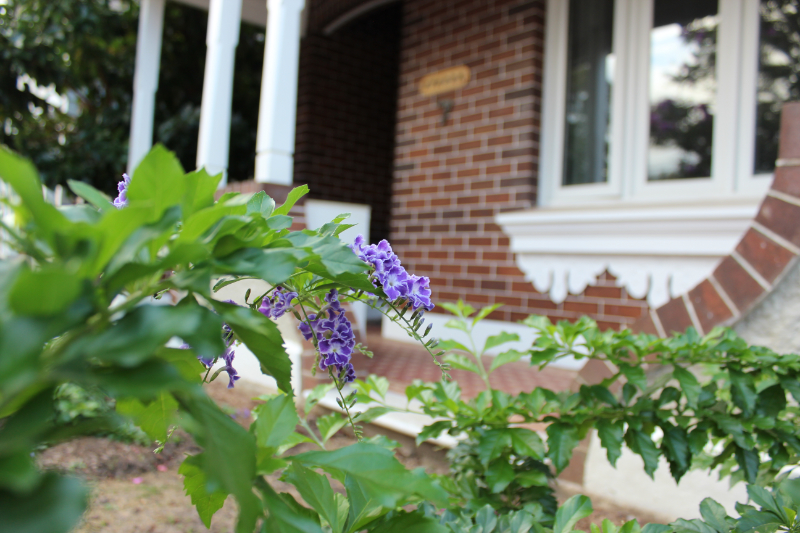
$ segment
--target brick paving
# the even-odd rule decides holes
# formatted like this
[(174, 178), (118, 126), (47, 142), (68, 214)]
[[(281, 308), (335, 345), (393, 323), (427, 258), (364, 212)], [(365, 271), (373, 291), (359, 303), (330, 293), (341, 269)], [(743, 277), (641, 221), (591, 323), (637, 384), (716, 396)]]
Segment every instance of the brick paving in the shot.
[[(374, 354), (373, 360), (357, 353), (352, 359), (357, 375), (361, 378), (374, 374), (385, 377), (390, 380), (390, 390), (403, 394), (407, 385), (415, 379), (431, 382), (438, 381), (441, 377), (441, 372), (425, 349), (415, 344), (383, 339), (378, 329), (369, 329), (366, 344)], [(544, 386), (556, 391), (568, 390), (576, 375), (574, 371), (555, 368), (547, 368), (541, 371), (522, 361), (505, 365), (494, 372), (490, 378), (490, 382), (494, 388), (513, 394), (529, 391), (538, 386)], [(451, 370), (450, 375), (458, 382), (462, 389), (462, 395), (466, 398), (474, 397), (484, 389), (483, 381), (475, 374), (461, 370)], [(312, 388), (318, 381), (310, 375), (314, 359), (312, 350), (306, 350), (303, 360), (304, 388)], [(485, 357), (485, 365), (491, 364), (491, 357)], [(322, 375), (321, 380), (328, 379)]]

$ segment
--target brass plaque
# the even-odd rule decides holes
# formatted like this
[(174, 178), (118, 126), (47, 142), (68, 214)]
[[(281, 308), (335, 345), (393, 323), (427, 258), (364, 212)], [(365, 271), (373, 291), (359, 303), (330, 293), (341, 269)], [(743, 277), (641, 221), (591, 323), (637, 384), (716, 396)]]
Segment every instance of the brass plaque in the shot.
[(465, 65), (460, 65), (435, 72), (427, 75), (422, 78), (419, 83), (419, 90), (422, 95), (430, 96), (455, 90), (462, 88), (469, 82), (471, 73), (469, 67)]

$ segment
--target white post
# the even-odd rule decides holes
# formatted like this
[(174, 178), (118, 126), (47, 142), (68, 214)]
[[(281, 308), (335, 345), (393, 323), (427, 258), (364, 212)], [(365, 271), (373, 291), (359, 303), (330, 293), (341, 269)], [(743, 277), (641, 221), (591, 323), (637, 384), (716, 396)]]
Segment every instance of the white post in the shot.
[(256, 154), (255, 181), (276, 183), (290, 185), (293, 179), (293, 158), (295, 135), (301, 15), (305, 0), (268, 0), (268, 20), (259, 114)]
[(241, 14), (242, 0), (210, 0), (207, 35), (207, 48), (197, 154), (197, 168), (205, 167), (211, 175), (223, 172), (223, 179), (219, 186), (224, 186), (227, 178), (226, 172), (228, 164), (235, 50), (238, 43)]
[(165, 0), (142, 0), (139, 14), (132, 107), (127, 169), (128, 174), (132, 175), (135, 168), (153, 145), (153, 126), (156, 92), (158, 84)]

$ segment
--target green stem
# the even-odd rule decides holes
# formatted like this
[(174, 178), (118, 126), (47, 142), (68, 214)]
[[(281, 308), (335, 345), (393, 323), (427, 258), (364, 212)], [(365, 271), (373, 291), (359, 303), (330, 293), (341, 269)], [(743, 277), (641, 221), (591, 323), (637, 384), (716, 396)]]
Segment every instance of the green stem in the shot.
[(333, 373), (333, 369), (329, 366), (329, 374), (336, 384), (337, 392), (339, 393), (339, 397), (341, 401), (341, 405), (345, 412), (348, 418), (350, 424), (354, 432), (355, 436), (360, 443), (361, 437), (349, 410), (347, 403), (342, 393), (342, 389), (344, 384), (339, 382), (339, 380), (334, 377)]
[(318, 438), (310, 426), (305, 418), (300, 418), (300, 425), (308, 432), (310, 437), (322, 450), (326, 450), (324, 443)]

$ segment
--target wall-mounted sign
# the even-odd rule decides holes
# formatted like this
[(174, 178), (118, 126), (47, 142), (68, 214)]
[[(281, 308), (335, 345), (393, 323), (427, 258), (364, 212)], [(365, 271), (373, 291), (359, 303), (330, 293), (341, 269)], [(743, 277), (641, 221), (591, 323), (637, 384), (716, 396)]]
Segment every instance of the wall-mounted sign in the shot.
[(426, 96), (430, 96), (447, 92), (459, 89), (463, 87), (469, 82), (471, 73), (469, 67), (465, 65), (460, 65), (435, 72), (427, 75), (422, 78), (419, 83), (419, 90), (422, 95)]

